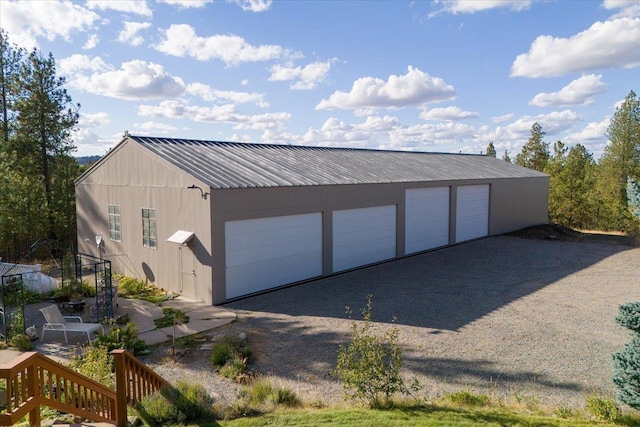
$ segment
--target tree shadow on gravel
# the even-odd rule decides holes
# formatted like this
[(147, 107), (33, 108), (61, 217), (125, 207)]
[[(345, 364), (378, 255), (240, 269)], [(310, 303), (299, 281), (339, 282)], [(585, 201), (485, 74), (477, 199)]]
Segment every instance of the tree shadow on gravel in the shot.
[(494, 387), (499, 389), (534, 390), (550, 389), (577, 392), (583, 392), (591, 390), (585, 390), (583, 386), (575, 382), (561, 382), (555, 381), (548, 376), (537, 372), (526, 371), (514, 372), (506, 372), (505, 367), (489, 360), (465, 360), (449, 358), (412, 358), (404, 356), (404, 366), (415, 374), (430, 378), (442, 383), (461, 388), (474, 384), (481, 384), (486, 388)]
[(530, 240), (521, 238), (500, 236), (488, 238), (384, 263), (334, 276), (281, 289), (226, 304), (227, 308), (295, 316), (311, 316), (346, 319), (345, 306), (352, 307), (357, 319), (359, 308), (364, 306), (367, 295), (372, 294), (374, 303), (373, 322), (389, 322), (395, 318), (395, 324), (454, 331), (514, 301), (540, 290), (548, 285), (582, 270), (618, 253), (632, 249), (630, 246), (584, 242), (552, 240)]

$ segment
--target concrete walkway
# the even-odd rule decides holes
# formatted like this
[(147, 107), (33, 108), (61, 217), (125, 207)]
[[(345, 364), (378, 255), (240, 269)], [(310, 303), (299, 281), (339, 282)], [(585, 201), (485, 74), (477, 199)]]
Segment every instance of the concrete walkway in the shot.
[[(190, 317), (189, 323), (175, 326), (175, 338), (180, 338), (218, 328), (232, 322), (237, 318), (235, 313), (224, 309), (181, 297), (163, 302), (161, 307), (152, 303), (146, 301), (122, 298), (118, 300), (118, 307), (114, 307), (114, 316), (119, 317), (127, 314), (130, 321), (139, 327), (139, 338), (145, 341), (147, 345), (155, 345), (171, 340), (174, 335), (174, 326), (157, 329), (154, 321), (163, 317), (162, 307), (171, 308), (178, 309)], [(65, 343), (63, 333), (48, 331), (42, 340), (42, 327), (45, 319), (38, 309), (48, 306), (51, 302), (36, 303), (25, 307), (25, 322), (27, 326), (35, 325), (38, 333), (38, 339), (34, 341), (34, 350), (39, 352), (61, 363), (68, 363), (74, 355), (79, 354), (87, 341), (86, 335), (78, 333), (68, 333), (69, 344)], [(12, 349), (0, 350), (0, 364), (6, 363), (23, 353)], [(87, 313), (78, 313), (86, 318)], [(108, 333), (107, 326), (104, 333)]]

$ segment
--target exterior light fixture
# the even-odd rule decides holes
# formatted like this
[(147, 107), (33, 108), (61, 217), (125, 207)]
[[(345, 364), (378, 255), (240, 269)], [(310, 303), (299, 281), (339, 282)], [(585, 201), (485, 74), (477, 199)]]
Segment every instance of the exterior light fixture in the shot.
[(199, 187), (194, 184), (186, 188), (191, 189), (196, 189), (200, 190), (201, 196), (202, 198), (206, 200), (207, 199), (208, 193), (206, 193)]

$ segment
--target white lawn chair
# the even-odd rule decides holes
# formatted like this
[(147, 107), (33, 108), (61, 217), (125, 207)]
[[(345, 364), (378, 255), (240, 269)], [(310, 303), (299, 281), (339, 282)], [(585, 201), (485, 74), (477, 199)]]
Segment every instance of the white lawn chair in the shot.
[[(91, 333), (96, 332), (100, 329), (104, 335), (104, 330), (102, 325), (98, 323), (83, 323), (82, 318), (78, 316), (63, 316), (56, 305), (51, 305), (44, 308), (40, 309), (47, 322), (43, 325), (43, 329), (41, 339), (44, 339), (45, 330), (58, 331), (64, 331), (65, 341), (68, 344), (67, 332), (77, 332), (86, 333), (88, 340), (91, 341)], [(68, 320), (76, 320), (80, 323), (68, 322)]]

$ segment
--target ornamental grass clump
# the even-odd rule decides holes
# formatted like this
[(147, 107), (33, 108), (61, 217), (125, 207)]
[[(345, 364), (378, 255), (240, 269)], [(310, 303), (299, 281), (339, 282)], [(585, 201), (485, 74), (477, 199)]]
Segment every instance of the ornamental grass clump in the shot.
[(203, 386), (196, 384), (191, 384), (181, 381), (174, 386), (166, 386), (162, 388), (157, 392), (144, 398), (135, 408), (139, 416), (144, 420), (147, 425), (152, 426), (183, 425), (195, 422), (213, 421), (214, 416), (213, 407), (214, 401)]
[[(329, 372), (342, 383), (346, 394), (348, 398), (365, 402), (374, 408), (387, 407), (395, 394), (411, 395), (411, 391), (418, 391), (421, 385), (414, 379), (411, 386), (407, 386), (400, 373), (402, 362), (402, 353), (398, 340), (399, 330), (395, 328), (382, 332), (378, 331), (371, 320), (372, 296), (368, 294), (366, 307), (361, 310), (364, 321), (360, 324), (353, 319), (351, 323), (351, 340), (349, 344), (339, 346), (336, 368)], [(352, 315), (347, 307), (347, 314)]]
[(210, 357), (211, 362), (219, 371), (220, 375), (233, 380), (239, 383), (245, 383), (250, 379), (251, 374), (247, 372), (247, 365), (251, 359), (252, 352), (248, 344), (245, 339), (241, 339), (230, 335), (225, 335), (218, 340), (215, 344)]

